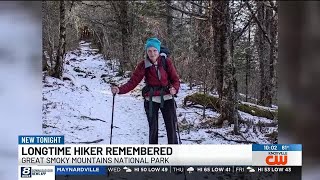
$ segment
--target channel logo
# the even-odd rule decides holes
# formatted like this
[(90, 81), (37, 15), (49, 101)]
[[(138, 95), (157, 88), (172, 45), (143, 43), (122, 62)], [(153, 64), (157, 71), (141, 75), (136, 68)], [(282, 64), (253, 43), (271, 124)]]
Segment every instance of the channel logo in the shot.
[(253, 144), (252, 147), (252, 158), (253, 166), (302, 166), (302, 148), (301, 144), (296, 144), (282, 145), (277, 144), (267, 145), (257, 144)]
[(272, 165), (270, 166), (277, 165), (286, 165), (288, 162), (288, 156), (286, 155), (270, 155), (266, 157), (265, 161), (267, 165)]
[(30, 167), (21, 167), (21, 171), (20, 176), (22, 178), (31, 178), (32, 176), (32, 168)]
[(54, 167), (50, 166), (33, 166), (25, 167), (27, 166), (24, 166), (20, 167), (20, 178), (18, 179), (25, 179), (27, 178), (31, 180), (32, 179), (36, 180), (41, 179), (49, 179), (50, 177), (54, 177), (55, 173), (54, 171)]

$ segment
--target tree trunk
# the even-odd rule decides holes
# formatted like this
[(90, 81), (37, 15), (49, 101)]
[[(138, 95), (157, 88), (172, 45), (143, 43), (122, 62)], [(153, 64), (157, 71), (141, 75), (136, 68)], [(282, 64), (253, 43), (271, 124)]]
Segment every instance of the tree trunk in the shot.
[[(172, 41), (173, 37), (173, 29), (172, 8), (171, 8), (168, 6), (166, 6), (166, 11), (167, 15), (166, 19), (167, 31), (167, 39), (165, 41), (167, 46), (171, 53), (172, 51), (173, 53), (173, 47), (174, 49)], [(166, 0), (167, 3), (171, 5), (171, 0)], [(171, 56), (172, 58), (174, 57), (172, 56)]]
[(129, 24), (128, 17), (128, 2), (126, 1), (121, 1), (116, 3), (119, 3), (120, 15), (120, 24), (121, 28), (122, 52), (122, 59), (120, 62), (120, 71), (119, 69), (120, 74), (122, 74), (126, 71), (128, 66), (129, 66), (130, 52), (129, 42), (130, 42)]
[(276, 50), (275, 46), (276, 44), (277, 26), (276, 17), (272, 15), (270, 29), (270, 38), (271, 42), (270, 49), (270, 54), (269, 75), (269, 94), (268, 99), (271, 105), (272, 103), (272, 99), (275, 95), (275, 86), (276, 82), (275, 77), (275, 68), (276, 54)]
[(250, 69), (250, 65), (251, 49), (251, 42), (250, 44), (251, 37), (251, 33), (250, 24), (249, 22), (248, 33), (248, 42), (246, 54), (246, 70), (245, 81), (246, 87), (245, 86), (246, 96), (245, 98), (247, 99), (244, 101), (248, 102), (248, 89), (249, 85)]
[[(206, 67), (205, 72), (205, 74), (203, 82), (203, 94), (207, 94), (207, 89), (206, 78), (208, 75), (208, 70)], [(203, 119), (205, 119), (206, 115), (206, 108), (204, 105), (203, 110)]]
[(54, 50), (55, 45), (54, 44), (54, 36), (51, 40), (50, 35), (48, 35), (49, 45), (48, 55), (49, 57), (50, 66), (48, 66), (49, 76), (53, 76), (53, 75), (55, 72), (55, 66), (53, 66), (54, 62), (55, 64), (56, 65), (55, 61), (56, 62), (57, 57), (53, 56), (55, 55)]
[[(197, 29), (198, 38), (197, 36), (198, 46), (196, 49), (198, 62), (199, 61), (201, 64), (205, 65), (207, 60), (205, 54), (206, 40), (207, 42), (206, 37), (209, 34), (206, 34), (206, 27), (207, 23), (203, 21), (199, 21)], [(200, 81), (202, 85), (202, 90), (203, 94), (206, 94), (207, 92), (206, 88), (207, 84), (206, 85), (207, 68), (209, 67), (203, 67), (206, 69), (201, 69), (198, 74), (199, 74)], [(201, 14), (203, 13), (203, 9), (202, 7), (198, 7), (198, 13)], [(205, 110), (206, 108), (204, 106), (203, 111), (203, 118), (205, 118)], [(201, 5), (205, 4), (201, 1), (198, 3)]]
[[(199, 21), (197, 29), (198, 37), (197, 42), (198, 40), (198, 47), (196, 48), (197, 52), (198, 59), (201, 63), (203, 61), (204, 53), (204, 43), (206, 39), (205, 34), (204, 36), (204, 31), (206, 24), (204, 21)], [(202, 7), (199, 7), (198, 13), (201, 14), (203, 13)], [(202, 1), (200, 1), (200, 5), (202, 5)]]
[(60, 1), (60, 26), (59, 43), (59, 47), (58, 49), (56, 62), (54, 75), (52, 76), (60, 79), (62, 78), (63, 70), (63, 66), (64, 58), (66, 43), (66, 30), (65, 5), (65, 1)]
[(48, 69), (47, 57), (46, 56), (43, 51), (42, 58), (42, 71), (47, 71)]
[[(237, 103), (236, 103), (238, 99), (238, 92), (237, 81), (235, 75), (235, 67), (234, 62), (235, 64), (234, 55), (234, 34), (232, 32), (234, 32), (235, 21), (234, 18), (234, 13), (231, 13), (231, 18), (225, 20), (227, 26), (232, 23), (232, 31), (229, 30), (227, 33), (229, 32), (229, 39), (231, 62), (230, 61), (232, 70), (231, 73), (231, 79), (233, 87), (233, 90), (229, 90), (231, 91), (229, 95), (231, 97), (227, 98), (232, 101), (233, 104), (232, 105), (234, 109), (234, 115), (232, 112), (232, 115), (228, 118), (232, 118), (231, 122), (235, 123), (234, 124), (234, 130), (235, 134), (239, 134), (239, 124), (238, 124), (240, 116), (238, 117), (237, 113), (238, 113), (236, 109), (237, 109)], [(225, 15), (227, 19), (228, 16), (229, 18), (229, 11), (228, 9)], [(232, 6), (234, 3), (234, 1), (232, 1)], [(227, 4), (228, 8), (229, 9), (229, 4)], [(228, 29), (230, 28), (226, 28), (226, 30)]]
[[(273, 65), (274, 59), (274, 55), (273, 50), (274, 52), (274, 47), (275, 39), (273, 39), (274, 42), (270, 44), (268, 43), (266, 43), (267, 47), (266, 51), (266, 65), (265, 67), (268, 71), (269, 69), (268, 73), (265, 74), (266, 78), (266, 85), (265, 100), (266, 106), (267, 106), (271, 107), (272, 103), (272, 91), (273, 87), (272, 85), (272, 81), (274, 70)], [(266, 28), (267, 36), (271, 39), (272, 23), (273, 25), (272, 19), (273, 13), (271, 8), (266, 8), (266, 19), (265, 17), (266, 24)]]
[[(234, 64), (232, 58), (230, 42), (230, 34), (231, 30), (230, 23), (229, 2), (225, 1), (220, 1), (217, 9), (221, 12), (220, 19), (221, 24), (221, 28), (220, 32), (221, 34), (220, 38), (221, 46), (220, 53), (222, 62), (224, 63), (223, 68), (223, 79), (221, 109), (221, 115), (218, 123), (221, 124), (224, 120), (228, 120), (231, 123), (238, 123), (238, 115), (236, 109), (236, 104), (235, 73), (235, 69)], [(238, 129), (235, 129), (235, 133), (238, 134)]]
[[(263, 106), (270, 106), (267, 101), (266, 96), (266, 94), (268, 90), (266, 72), (265, 73), (267, 59), (270, 59), (267, 55), (269, 47), (267, 46), (269, 46), (266, 42), (266, 40), (263, 31), (259, 28), (257, 28), (256, 39), (257, 37), (257, 46), (259, 63), (260, 75), (260, 88), (259, 92), (260, 92), (258, 104), (262, 105)], [(266, 29), (266, 17), (265, 19), (266, 12), (265, 7), (263, 2), (257, 1), (258, 7), (258, 22), (256, 23), (260, 23), (261, 27), (265, 29)]]
[[(183, 101), (184, 106), (200, 105), (207, 108), (210, 108), (216, 111), (220, 111), (221, 106), (221, 102), (219, 98), (214, 96), (202, 94), (200, 93), (194, 93), (194, 94), (186, 96), (184, 99), (184, 103)], [(264, 117), (268, 119), (277, 119), (278, 115), (278, 110), (275, 110), (248, 103), (237, 102), (237, 110), (253, 115), (253, 116)]]
[[(213, 53), (215, 61), (215, 65), (214, 67), (216, 74), (216, 85), (220, 100), (222, 98), (222, 94), (223, 78), (223, 62), (221, 54), (221, 13), (216, 10), (213, 10), (212, 13), (212, 24), (214, 33), (213, 44), (214, 48), (213, 49)], [(214, 7), (216, 7), (212, 9), (216, 9), (219, 5), (219, 2), (215, 1), (212, 6)]]

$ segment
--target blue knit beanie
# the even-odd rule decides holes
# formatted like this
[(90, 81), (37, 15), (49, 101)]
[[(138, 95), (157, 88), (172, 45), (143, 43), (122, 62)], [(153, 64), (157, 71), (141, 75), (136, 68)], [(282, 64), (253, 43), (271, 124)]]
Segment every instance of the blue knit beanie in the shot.
[(149, 38), (147, 41), (145, 46), (146, 50), (150, 47), (153, 47), (157, 49), (160, 54), (160, 50), (161, 42), (156, 38)]

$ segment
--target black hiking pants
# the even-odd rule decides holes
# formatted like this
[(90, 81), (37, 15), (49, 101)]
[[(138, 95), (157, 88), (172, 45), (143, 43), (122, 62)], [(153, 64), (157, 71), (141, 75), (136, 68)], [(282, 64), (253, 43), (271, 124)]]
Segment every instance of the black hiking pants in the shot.
[(152, 108), (152, 116), (150, 119), (149, 114), (149, 101), (145, 100), (144, 105), (144, 106), (148, 120), (149, 126), (149, 144), (158, 144), (158, 115), (159, 109), (161, 110), (164, 121), (167, 134), (168, 144), (178, 144), (175, 122), (176, 120), (176, 114), (174, 106), (174, 102), (173, 98), (168, 100), (164, 101), (164, 104), (163, 108), (160, 108), (160, 103), (152, 102), (153, 103)]

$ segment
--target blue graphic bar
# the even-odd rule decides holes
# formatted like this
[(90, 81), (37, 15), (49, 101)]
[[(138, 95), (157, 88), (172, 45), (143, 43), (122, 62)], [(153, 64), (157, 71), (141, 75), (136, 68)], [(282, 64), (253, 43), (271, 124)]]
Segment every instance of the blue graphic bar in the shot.
[(64, 136), (51, 136), (53, 135), (47, 136), (42, 136), (44, 135), (36, 136), (26, 136), (20, 135), (18, 138), (18, 144), (64, 144)]
[(107, 175), (107, 167), (105, 166), (55, 166), (55, 175)]
[(302, 151), (302, 144), (252, 144), (252, 151)]

